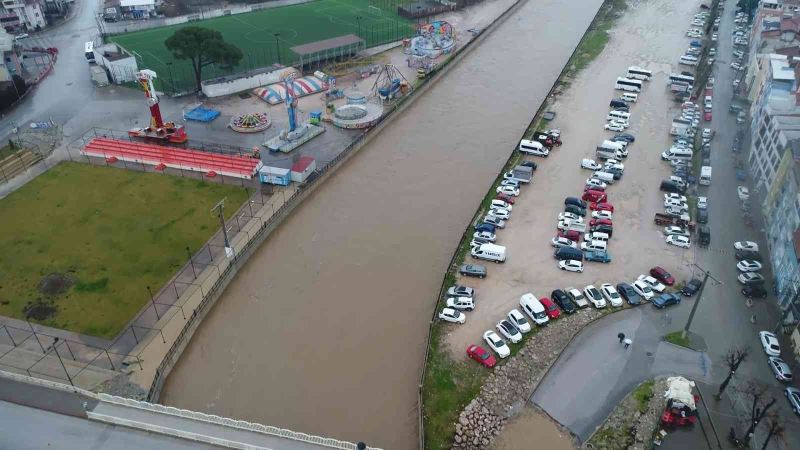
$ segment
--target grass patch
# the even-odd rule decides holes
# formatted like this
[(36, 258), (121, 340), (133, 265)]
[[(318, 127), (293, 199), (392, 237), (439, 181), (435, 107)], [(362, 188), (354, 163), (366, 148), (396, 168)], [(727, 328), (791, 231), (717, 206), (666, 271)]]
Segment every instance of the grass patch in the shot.
[(591, 437), (590, 442), (593, 448), (607, 450), (622, 450), (627, 448), (634, 443), (634, 438), (632, 434), (632, 430), (634, 425), (634, 417), (632, 415), (624, 415), (630, 413), (633, 408), (640, 413), (645, 413), (654, 394), (655, 380), (650, 380), (641, 384), (618, 405), (618, 409), (613, 412), (601, 429)]
[(676, 331), (668, 334), (664, 336), (664, 340), (673, 344), (683, 347), (691, 349), (688, 337), (683, 337), (683, 332), (681, 329), (680, 331)]
[(568, 62), (566, 68), (565, 75), (569, 76), (573, 76), (582, 70), (603, 51), (610, 38), (609, 33), (617, 18), (621, 16), (627, 8), (626, 0), (606, 0), (599, 10), (595, 18), (580, 42), (574, 53)]
[(653, 388), (655, 384), (655, 380), (650, 380), (643, 383), (633, 391), (632, 395), (636, 401), (637, 409), (640, 413), (644, 413), (647, 409), (650, 400), (653, 396)]
[(21, 319), (29, 318), (45, 325), (106, 338), (113, 338), (149, 299), (145, 286), (157, 291), (187, 261), (186, 248), (198, 250), (217, 228), (218, 219), (208, 211), (222, 198), (228, 198), (227, 214), (231, 216), (248, 195), (243, 188), (169, 176), (65, 162), (38, 177), (0, 202), (0, 253), (0, 314)]
[(9, 143), (1, 147), (0, 148), (0, 161), (19, 152), (22, 149), (18, 145), (14, 144), (12, 148), (10, 140)]

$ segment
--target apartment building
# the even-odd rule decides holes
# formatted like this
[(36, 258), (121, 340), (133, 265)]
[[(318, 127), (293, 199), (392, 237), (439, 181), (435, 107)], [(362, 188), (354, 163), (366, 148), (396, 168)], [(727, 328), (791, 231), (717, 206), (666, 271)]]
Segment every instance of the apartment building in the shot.
[[(1, 0), (2, 10), (0, 10), (0, 21), (3, 21), (3, 25), (9, 32), (14, 32), (26, 30), (31, 31), (44, 28), (46, 25), (45, 0)], [(16, 20), (12, 19), (16, 15)]]

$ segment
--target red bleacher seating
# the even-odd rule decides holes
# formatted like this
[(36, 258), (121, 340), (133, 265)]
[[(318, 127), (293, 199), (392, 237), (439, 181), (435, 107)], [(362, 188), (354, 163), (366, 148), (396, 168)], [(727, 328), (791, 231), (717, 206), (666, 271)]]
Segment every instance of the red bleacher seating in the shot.
[(90, 156), (108, 159), (113, 158), (123, 161), (141, 163), (158, 167), (168, 167), (203, 172), (207, 174), (212, 173), (248, 179), (255, 175), (261, 164), (260, 160), (246, 156), (218, 154), (191, 149), (178, 148), (107, 138), (93, 138), (80, 153)]

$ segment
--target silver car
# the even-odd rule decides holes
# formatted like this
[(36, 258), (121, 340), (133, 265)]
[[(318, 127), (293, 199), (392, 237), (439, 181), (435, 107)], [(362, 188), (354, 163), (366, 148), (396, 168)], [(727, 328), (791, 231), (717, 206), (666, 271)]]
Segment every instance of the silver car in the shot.
[(777, 357), (769, 357), (768, 364), (775, 375), (776, 379), (782, 382), (790, 382), (792, 379), (792, 374), (790, 369), (786, 362), (781, 359)]
[(786, 395), (791, 407), (796, 414), (800, 415), (800, 390), (796, 388), (792, 387), (787, 387), (785, 390), (785, 395)]

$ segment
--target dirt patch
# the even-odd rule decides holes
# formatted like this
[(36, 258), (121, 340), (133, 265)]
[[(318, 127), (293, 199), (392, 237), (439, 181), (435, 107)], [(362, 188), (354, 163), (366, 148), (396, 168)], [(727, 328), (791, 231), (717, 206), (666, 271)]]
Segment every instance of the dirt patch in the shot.
[(26, 320), (33, 319), (39, 321), (43, 321), (52, 318), (57, 312), (57, 308), (54, 302), (38, 299), (36, 301), (30, 302), (23, 308)]
[(39, 282), (38, 289), (40, 293), (48, 297), (56, 297), (65, 294), (75, 283), (76, 279), (69, 275), (55, 272), (47, 275)]
[(651, 439), (658, 425), (660, 415), (664, 408), (665, 402), (661, 393), (666, 392), (667, 384), (666, 379), (662, 378), (656, 380), (643, 383), (632, 392), (619, 404), (601, 427), (584, 448), (607, 449), (621, 449), (628, 448), (639, 449), (652, 448)]

